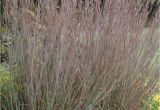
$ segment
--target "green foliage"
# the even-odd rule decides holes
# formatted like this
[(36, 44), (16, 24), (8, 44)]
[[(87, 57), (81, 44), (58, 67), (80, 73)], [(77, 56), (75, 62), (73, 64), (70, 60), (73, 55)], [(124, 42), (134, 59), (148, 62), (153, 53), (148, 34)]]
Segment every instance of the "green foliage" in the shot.
[(144, 101), (145, 105), (143, 109), (144, 110), (160, 110), (160, 93), (156, 93), (158, 94), (153, 94), (155, 95), (151, 96)]
[(11, 37), (10, 37), (6, 35), (1, 37), (3, 38), (1, 39), (0, 40), (0, 56), (1, 62), (5, 62), (8, 61), (8, 55), (12, 42)]
[(2, 42), (0, 45), (0, 56), (1, 62), (7, 62), (8, 61), (8, 57), (9, 47), (4, 45)]
[(1, 54), (5, 54), (7, 51), (7, 47), (2, 44), (0, 44), (0, 52)]
[(158, 95), (157, 93), (152, 99), (151, 106), (151, 110), (160, 110), (160, 94)]
[(1, 28), (0, 26), (0, 33), (7, 32), (8, 30), (8, 28), (2, 26)]
[(10, 81), (11, 78), (10, 77), (9, 70), (7, 66), (3, 64), (1, 64), (0, 67), (0, 85), (1, 91), (10, 89), (11, 88)]

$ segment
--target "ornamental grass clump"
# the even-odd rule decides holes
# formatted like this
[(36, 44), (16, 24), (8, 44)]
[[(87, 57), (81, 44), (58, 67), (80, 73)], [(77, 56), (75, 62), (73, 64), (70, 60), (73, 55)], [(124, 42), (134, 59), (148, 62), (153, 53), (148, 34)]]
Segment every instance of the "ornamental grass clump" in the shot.
[(12, 43), (8, 53), (9, 57), (10, 77), (12, 77), (11, 83), (12, 89), (7, 96), (6, 103), (1, 103), (1, 108), (8, 110), (140, 110), (145, 105), (144, 100), (156, 92), (159, 79), (159, 55), (156, 59), (153, 64), (153, 59), (155, 60), (155, 56), (159, 47), (159, 32), (157, 29), (160, 22), (159, 15), (157, 14), (152, 24), (144, 34), (144, 29), (145, 21), (147, 18), (147, 10), (146, 6), (140, 14), (138, 9), (127, 0), (106, 0), (104, 8), (102, 12), (99, 6), (100, 2), (96, 1), (95, 4), (89, 4), (86, 0), (86, 6), (77, 8), (73, 0), (62, 0), (62, 5), (58, 11), (56, 1), (46, 0), (39, 0), (38, 7), (30, 8), (34, 5), (27, 0), (18, 3), (17, 0), (6, 0), (6, 10), (5, 18), (7, 25), (10, 30), (8, 32), (12, 38)]

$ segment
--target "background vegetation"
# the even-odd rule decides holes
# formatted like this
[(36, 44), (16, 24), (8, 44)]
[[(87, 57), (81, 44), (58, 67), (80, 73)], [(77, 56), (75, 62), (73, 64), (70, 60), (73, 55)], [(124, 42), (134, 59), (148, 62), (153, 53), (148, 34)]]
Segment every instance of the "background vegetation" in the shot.
[(102, 13), (99, 0), (93, 5), (90, 5), (86, 0), (84, 8), (81, 4), (77, 9), (76, 2), (64, 0), (61, 1), (62, 5), (58, 11), (57, 8), (57, 2), (49, 0), (39, 0), (37, 6), (31, 2), (26, 0), (17, 2), (17, 0), (5, 0), (5, 9), (3, 12), (3, 24), (1, 24), (0, 32), (1, 44), (1, 53), (0, 78), (0, 97), (0, 106), (1, 110), (144, 110), (159, 110), (160, 103), (159, 98), (159, 59), (160, 55), (159, 48), (160, 32), (159, 25), (160, 21), (159, 11), (158, 9), (147, 28), (145, 27), (148, 22), (148, 7), (149, 1), (144, 5), (143, 10), (139, 13), (140, 8), (133, 4), (128, 0), (118, 1), (120, 0), (106, 0), (104, 4), (103, 15)]

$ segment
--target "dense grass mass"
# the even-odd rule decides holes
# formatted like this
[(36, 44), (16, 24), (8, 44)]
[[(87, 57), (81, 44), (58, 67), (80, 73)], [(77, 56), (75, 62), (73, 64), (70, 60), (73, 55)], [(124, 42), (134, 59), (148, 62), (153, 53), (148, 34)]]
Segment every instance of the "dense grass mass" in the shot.
[(94, 6), (86, 4), (85, 8), (76, 8), (75, 3), (71, 0), (62, 0), (62, 6), (60, 11), (57, 11), (56, 2), (53, 0), (39, 0), (38, 6), (36, 7), (27, 0), (22, 1), (18, 4), (17, 0), (6, 0), (7, 5), (5, 9), (4, 16), (6, 24), (4, 26), (7, 31), (2, 31), (2, 37), (6, 36), (10, 38), (10, 42), (8, 52), (8, 67), (7, 72), (2, 65), (0, 72), (5, 70), (4, 78), (7, 78), (2, 85), (8, 84), (8, 89), (0, 90), (1, 102), (0, 104), (1, 110), (141, 110), (143, 109), (148, 110), (152, 108), (148, 104), (149, 97), (153, 96), (159, 92), (159, 56), (160, 58), (159, 49), (160, 32), (158, 28), (160, 23), (159, 12), (155, 17), (150, 27), (144, 29), (145, 21), (147, 18), (147, 9), (144, 9), (141, 13), (137, 13), (138, 9), (127, 0), (106, 0), (103, 15), (99, 9), (98, 0)]

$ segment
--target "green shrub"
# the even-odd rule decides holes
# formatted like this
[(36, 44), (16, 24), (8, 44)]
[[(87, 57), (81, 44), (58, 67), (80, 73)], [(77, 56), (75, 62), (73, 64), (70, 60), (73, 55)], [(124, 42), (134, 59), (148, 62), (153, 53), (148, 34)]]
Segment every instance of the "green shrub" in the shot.
[(145, 101), (145, 108), (144, 106), (143, 110), (149, 110), (147, 109), (152, 110), (160, 110), (160, 94), (156, 94), (152, 96)]
[(10, 79), (11, 79), (10, 76), (8, 67), (5, 65), (1, 64), (0, 67), (0, 85), (1, 91), (10, 89), (11, 88)]
[(151, 108), (151, 110), (160, 110), (160, 94), (155, 95), (152, 99)]

